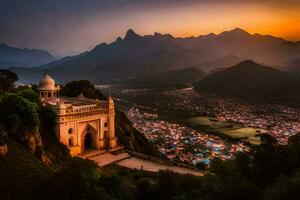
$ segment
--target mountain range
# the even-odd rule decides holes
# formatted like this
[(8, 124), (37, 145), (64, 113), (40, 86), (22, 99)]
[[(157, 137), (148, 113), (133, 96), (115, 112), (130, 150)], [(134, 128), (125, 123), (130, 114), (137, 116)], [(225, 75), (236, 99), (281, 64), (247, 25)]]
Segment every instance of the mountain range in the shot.
[(11, 66), (20, 67), (30, 67), (37, 66), (48, 63), (53, 62), (56, 58), (53, 56), (48, 52), (44, 50), (36, 49), (22, 49), (8, 46), (7, 44), (0, 44), (0, 67), (2, 68), (13, 67)]
[(287, 67), (291, 62), (300, 58), (300, 42), (292, 42), (279, 38), (267, 35), (251, 34), (241, 29), (237, 28), (230, 31), (226, 31), (219, 34), (210, 34), (197, 37), (179, 38), (175, 38), (169, 34), (154, 33), (154, 35), (148, 35), (142, 36), (136, 33), (132, 29), (128, 30), (124, 38), (118, 38), (110, 44), (102, 43), (98, 45), (90, 51), (78, 55), (65, 58), (30, 70), (19, 68), (13, 68), (12, 70), (19, 74), (21, 81), (26, 82), (29, 76), (32, 81), (38, 79), (32, 74), (41, 74), (45, 70), (62, 82), (65, 82), (76, 79), (88, 79), (96, 83), (110, 82), (123, 80), (151, 73), (192, 68), (196, 68), (207, 72), (221, 68), (226, 68), (237, 64), (243, 60), (250, 59), (265, 65), (281, 69), (290, 69)]

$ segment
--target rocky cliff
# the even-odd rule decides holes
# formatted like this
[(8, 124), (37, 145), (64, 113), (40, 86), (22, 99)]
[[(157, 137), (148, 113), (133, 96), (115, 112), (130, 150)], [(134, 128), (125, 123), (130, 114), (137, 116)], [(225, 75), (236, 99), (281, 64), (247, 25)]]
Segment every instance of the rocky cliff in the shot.
[(120, 144), (124, 146), (127, 150), (133, 151), (161, 158), (165, 158), (158, 150), (154, 148), (144, 136), (137, 130), (133, 127), (131, 123), (123, 112), (117, 112), (116, 117), (116, 133)]

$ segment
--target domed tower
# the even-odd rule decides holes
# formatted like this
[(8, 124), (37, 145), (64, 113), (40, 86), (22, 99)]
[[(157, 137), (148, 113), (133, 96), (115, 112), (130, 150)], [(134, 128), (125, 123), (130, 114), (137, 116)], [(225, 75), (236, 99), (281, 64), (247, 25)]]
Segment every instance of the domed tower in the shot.
[(108, 126), (109, 134), (109, 145), (110, 149), (116, 148), (118, 146), (117, 141), (117, 139), (115, 135), (115, 108), (114, 104), (113, 99), (110, 95), (108, 99), (109, 115), (108, 122), (109, 128)]
[(55, 82), (46, 72), (43, 77), (39, 82), (39, 86), (37, 90), (39, 91), (39, 93), (42, 103), (48, 102), (55, 101), (57, 96), (58, 96), (60, 88), (59, 86), (55, 86)]

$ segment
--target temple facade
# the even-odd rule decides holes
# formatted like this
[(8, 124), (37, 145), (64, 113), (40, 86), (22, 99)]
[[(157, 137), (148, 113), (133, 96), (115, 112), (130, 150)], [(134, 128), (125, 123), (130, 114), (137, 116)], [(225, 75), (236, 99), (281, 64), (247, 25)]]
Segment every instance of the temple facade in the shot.
[(72, 156), (82, 155), (88, 149), (106, 150), (110, 151), (118, 148), (118, 143), (115, 134), (115, 108), (113, 99), (110, 97), (106, 100), (87, 99), (82, 94), (75, 98), (59, 97), (59, 93), (60, 87), (55, 85), (55, 81), (46, 73), (42, 79), (40, 80), (38, 89), (43, 106), (50, 106), (56, 115), (56, 126), (55, 128), (58, 141), (62, 143), (68, 147)]

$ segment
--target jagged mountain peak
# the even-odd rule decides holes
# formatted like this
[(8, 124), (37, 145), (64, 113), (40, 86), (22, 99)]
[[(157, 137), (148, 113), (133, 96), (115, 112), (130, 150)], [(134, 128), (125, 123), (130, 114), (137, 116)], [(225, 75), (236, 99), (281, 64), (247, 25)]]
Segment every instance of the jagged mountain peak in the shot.
[(227, 31), (225, 31), (219, 34), (222, 35), (226, 35), (230, 34), (233, 35), (231, 34), (238, 35), (251, 35), (251, 34), (243, 29), (239, 28), (237, 28)]
[(129, 29), (126, 33), (125, 39), (131, 39), (140, 38), (141, 36), (136, 33), (131, 29)]
[(154, 37), (161, 37), (163, 35), (161, 33), (155, 32), (154, 35)]
[(117, 42), (121, 42), (123, 40), (121, 39), (123, 38), (119, 37), (114, 41)]
[(237, 27), (236, 28), (229, 31), (230, 32), (237, 32), (244, 33), (248, 33), (248, 32), (241, 28)]

